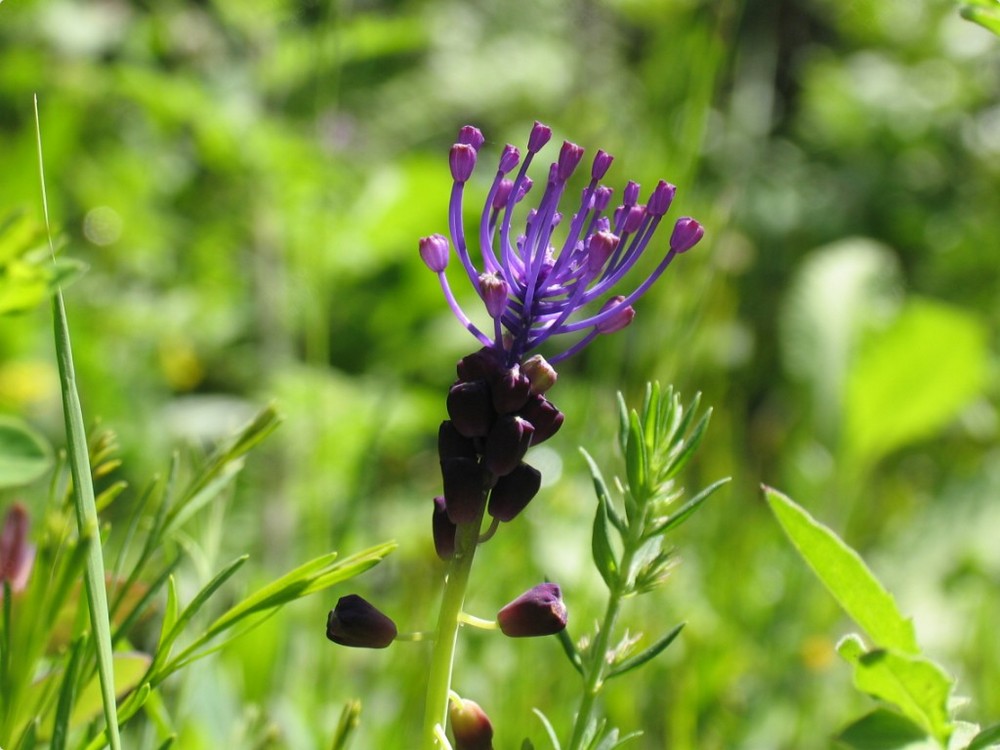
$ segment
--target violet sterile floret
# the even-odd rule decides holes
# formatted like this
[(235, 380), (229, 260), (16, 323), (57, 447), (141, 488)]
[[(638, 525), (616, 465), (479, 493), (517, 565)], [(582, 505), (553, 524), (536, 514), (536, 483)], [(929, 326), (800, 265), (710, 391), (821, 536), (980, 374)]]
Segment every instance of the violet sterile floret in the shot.
[[(35, 556), (35, 547), (29, 542), (30, 517), (26, 507), (19, 502), (15, 502), (6, 512), (0, 534), (0, 583), (6, 582), (15, 593), (23, 590), (26, 586), (32, 569)], [(0, 600), (3, 596), (3, 588), (0, 584)]]
[(443, 272), (447, 268), (450, 252), (449, 241), (442, 235), (436, 234), (425, 237), (419, 239), (419, 252), (423, 261), (432, 272), (439, 273)]
[[(524, 159), (512, 145), (505, 148), (481, 212), (477, 234), (481, 264), (474, 263), (464, 226), (463, 198), (465, 186), (477, 162), (476, 150), (482, 143), (480, 131), (467, 126), (449, 153), (453, 183), (449, 214), (451, 241), (469, 280), (489, 308), (494, 330), (482, 332), (465, 314), (452, 293), (439, 258), (421, 253), (429, 267), (437, 273), (446, 298), (456, 317), (483, 346), (493, 350), (506, 368), (518, 364), (549, 339), (562, 334), (579, 334), (579, 339), (565, 350), (547, 357), (551, 365), (583, 349), (599, 334), (621, 329), (634, 315), (633, 304), (652, 286), (676, 255), (689, 251), (705, 233), (696, 220), (685, 217), (675, 224), (667, 249), (650, 274), (627, 294), (614, 293), (652, 243), (656, 229), (672, 202), (677, 188), (661, 179), (642, 205), (639, 184), (630, 181), (625, 187), (622, 202), (607, 216), (613, 191), (599, 183), (613, 162), (610, 154), (598, 150), (590, 172), (590, 179), (558, 239), (554, 235), (562, 217), (558, 209), (571, 175), (583, 159), (584, 149), (569, 141), (563, 143), (556, 161), (549, 166), (543, 192), (535, 208), (529, 210), (522, 229), (516, 228), (513, 213), (532, 185), (527, 172), (535, 156), (551, 137), (551, 129), (537, 121), (532, 129)], [(485, 273), (506, 283), (506, 299), (501, 307), (498, 285), (480, 283)], [(613, 305), (606, 304), (609, 297), (618, 299)]]

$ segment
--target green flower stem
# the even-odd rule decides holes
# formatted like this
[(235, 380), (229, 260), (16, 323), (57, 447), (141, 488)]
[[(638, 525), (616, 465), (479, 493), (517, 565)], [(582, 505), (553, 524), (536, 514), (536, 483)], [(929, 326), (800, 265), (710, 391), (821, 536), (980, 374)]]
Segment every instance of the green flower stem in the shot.
[(448, 701), (457, 636), (470, 573), (478, 542), (483, 513), (475, 521), (457, 525), (455, 554), (450, 563), (446, 585), (440, 609), (427, 689), (424, 728), (422, 733), (424, 750), (438, 750), (442, 747), (435, 727), (440, 726), (442, 731), (446, 726)]
[[(606, 657), (621, 608), (622, 601), (627, 591), (635, 552), (641, 544), (641, 534), (645, 524), (645, 511), (641, 517), (630, 524), (627, 536), (624, 540), (622, 556), (619, 562), (618, 573), (614, 588), (610, 590), (606, 612), (594, 642), (589, 649), (589, 658), (585, 663), (585, 670), (583, 691), (571, 738), (566, 750), (582, 750), (585, 733), (593, 712), (597, 696), (603, 687), (605, 671), (608, 665)], [(645, 503), (637, 503), (638, 507), (645, 508)]]

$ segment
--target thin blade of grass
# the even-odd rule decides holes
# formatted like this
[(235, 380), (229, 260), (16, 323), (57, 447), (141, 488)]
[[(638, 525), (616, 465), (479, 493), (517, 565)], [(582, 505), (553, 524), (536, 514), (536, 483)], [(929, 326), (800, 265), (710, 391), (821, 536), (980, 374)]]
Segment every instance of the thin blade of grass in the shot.
[[(67, 438), (67, 450), (73, 483), (73, 494), (80, 538), (89, 538), (85, 583), (91, 625), (93, 632), (108, 739), (112, 750), (121, 750), (121, 742), (119, 733), (112, 661), (112, 645), (102, 546), (89, 458), (88, 444), (80, 400), (76, 385), (72, 348), (62, 289), (57, 289), (52, 299), (55, 347), (57, 357)], [(37, 95), (34, 101), (38, 159), (44, 216), (49, 244), (54, 258), (54, 248), (49, 221), (45, 185)]]
[(83, 654), (85, 639), (79, 638), (73, 644), (69, 661), (67, 665), (59, 695), (53, 726), (50, 750), (64, 750), (69, 732), (70, 718), (76, 695), (76, 680)]

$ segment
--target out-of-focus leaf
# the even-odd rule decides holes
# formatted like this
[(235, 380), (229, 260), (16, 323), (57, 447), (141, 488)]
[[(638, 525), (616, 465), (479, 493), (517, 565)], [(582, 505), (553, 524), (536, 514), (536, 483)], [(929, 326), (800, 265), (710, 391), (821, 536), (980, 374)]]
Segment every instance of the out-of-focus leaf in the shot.
[(838, 653), (854, 666), (854, 684), (861, 691), (893, 704), (925, 731), (945, 745), (952, 731), (948, 711), (948, 702), (953, 686), (953, 680), (936, 664), (921, 655), (904, 654), (886, 649), (865, 650), (864, 644), (855, 634), (844, 638), (838, 646)]
[(888, 328), (870, 336), (848, 375), (845, 403), (844, 449), (851, 460), (869, 464), (895, 449), (931, 434), (953, 418), (959, 409), (980, 393), (985, 383), (988, 359), (986, 330), (978, 319), (958, 309), (931, 301), (911, 301)]
[(991, 0), (974, 0), (970, 4), (964, 5), (960, 10), (961, 15), (968, 20), (972, 21), (982, 26), (1000, 37), (1000, 4)]
[(850, 617), (863, 628), (877, 645), (910, 654), (919, 653), (912, 621), (901, 615), (893, 598), (877, 579), (857, 553), (847, 545), (831, 530), (817, 521), (788, 497), (773, 489), (763, 487), (765, 497), (782, 529), (797, 551)]
[(921, 747), (926, 747), (929, 740), (928, 733), (901, 714), (882, 708), (878, 708), (845, 728), (836, 738), (837, 742), (853, 750), (915, 750)]
[(53, 458), (51, 448), (44, 438), (20, 420), (12, 417), (0, 416), (0, 488), (14, 487), (27, 484), (39, 478), (51, 467)]
[(1000, 745), (1000, 724), (996, 724), (979, 732), (968, 745), (965, 750), (986, 750), (995, 745)]

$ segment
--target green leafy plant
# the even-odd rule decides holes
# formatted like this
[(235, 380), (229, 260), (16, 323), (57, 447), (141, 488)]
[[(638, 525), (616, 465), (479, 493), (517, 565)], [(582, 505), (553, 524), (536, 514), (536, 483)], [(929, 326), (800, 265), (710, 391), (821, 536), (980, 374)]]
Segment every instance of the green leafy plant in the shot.
[(885, 704), (849, 725), (837, 738), (841, 744), (854, 750), (888, 750), (944, 748), (951, 750), (984, 750), (1000, 744), (1000, 724), (981, 731), (979, 726), (958, 720), (954, 712), (954, 679), (941, 667), (924, 654), (918, 644), (912, 621), (901, 614), (893, 598), (855, 551), (788, 497), (765, 486), (764, 495), (782, 530), (800, 556), (833, 596), (842, 609), (867, 634), (867, 642), (861, 635), (852, 633), (841, 639), (836, 651), (852, 666), (855, 688)]

